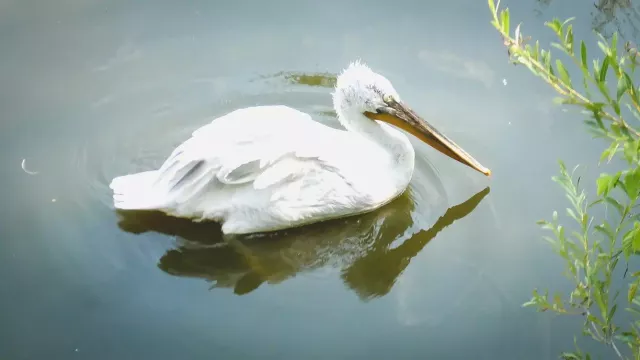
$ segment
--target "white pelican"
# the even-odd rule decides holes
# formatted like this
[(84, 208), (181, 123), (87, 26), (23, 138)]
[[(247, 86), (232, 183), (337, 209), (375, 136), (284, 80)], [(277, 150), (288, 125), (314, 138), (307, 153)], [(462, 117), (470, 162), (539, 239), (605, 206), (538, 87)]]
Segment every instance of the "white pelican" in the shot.
[(111, 183), (115, 208), (125, 210), (157, 210), (176, 217), (190, 218), (196, 221), (211, 220), (220, 222), (224, 234), (242, 234), (273, 231), (372, 211), (388, 203), (404, 192), (411, 180), (414, 168), (414, 150), (408, 138), (398, 128), (406, 131), (448, 156), (488, 176), (492, 172), (421, 118), (402, 101), (389, 80), (357, 60), (339, 75), (333, 95), (333, 104), (340, 123), (346, 130), (335, 129), (313, 121), (309, 115), (286, 106), (258, 106), (235, 110), (194, 131), (191, 137), (176, 148), (159, 169), (114, 178)]

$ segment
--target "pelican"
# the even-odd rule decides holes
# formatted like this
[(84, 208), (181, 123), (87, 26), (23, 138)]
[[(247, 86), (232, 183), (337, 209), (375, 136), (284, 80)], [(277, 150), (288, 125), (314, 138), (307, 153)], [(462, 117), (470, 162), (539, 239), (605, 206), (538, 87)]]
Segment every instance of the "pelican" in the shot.
[(372, 70), (363, 62), (355, 61), (340, 73), (332, 96), (334, 109), (344, 130), (330, 127), (313, 121), (310, 115), (283, 105), (259, 106), (239, 109), (222, 116), (195, 130), (190, 138), (174, 149), (159, 169), (115, 177), (110, 184), (115, 209), (160, 211), (170, 216), (187, 218), (197, 221), (209, 220), (220, 222), (223, 234), (244, 234), (270, 232), (373, 211), (390, 202), (403, 193), (408, 186), (413, 174), (415, 152), (405, 131), (450, 157), (489, 177), (491, 172), (460, 147), (416, 114), (400, 97), (388, 79)]

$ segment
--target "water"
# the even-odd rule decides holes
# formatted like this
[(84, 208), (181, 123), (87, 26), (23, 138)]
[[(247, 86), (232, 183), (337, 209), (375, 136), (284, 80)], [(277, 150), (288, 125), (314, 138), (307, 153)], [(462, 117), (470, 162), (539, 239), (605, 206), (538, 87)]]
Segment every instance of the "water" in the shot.
[[(136, 359), (243, 359), (266, 358), (291, 359), (483, 358), (549, 359), (570, 348), (579, 324), (520, 308), (535, 287), (567, 288), (560, 263), (543, 240), (535, 221), (567, 206), (561, 190), (550, 181), (561, 156), (569, 165), (594, 163), (603, 148), (585, 133), (578, 117), (552, 105), (553, 92), (522, 68), (510, 66), (498, 35), (489, 24), (490, 14), (484, 1), (412, 2), (206, 2), (56, 1), (0, 1), (0, 108), (0, 162), (2, 166), (0, 271), (2, 275), (0, 357), (10, 359)], [(155, 215), (124, 215), (113, 210), (107, 185), (114, 176), (155, 167), (196, 128), (237, 107), (281, 103), (306, 111), (325, 124), (337, 126), (329, 97), (335, 74), (358, 57), (389, 78), (408, 104), (493, 171), (491, 180), (414, 141), (418, 156), (416, 174), (406, 195), (375, 213), (281, 233), (269, 239), (223, 242), (216, 224), (201, 224)], [(541, 23), (549, 18), (576, 16), (576, 37), (590, 39), (594, 8), (580, 2), (509, 2), (514, 23), (522, 19), (525, 31), (545, 43), (553, 38)], [(584, 175), (588, 182), (601, 171), (591, 166)]]

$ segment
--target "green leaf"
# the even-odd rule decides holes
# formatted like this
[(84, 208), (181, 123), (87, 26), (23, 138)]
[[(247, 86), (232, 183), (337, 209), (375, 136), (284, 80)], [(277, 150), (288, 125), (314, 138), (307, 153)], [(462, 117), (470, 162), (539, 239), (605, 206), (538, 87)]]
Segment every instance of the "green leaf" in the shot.
[(587, 51), (585, 43), (581, 39), (581, 59), (583, 68), (588, 70), (587, 57)]
[(635, 345), (636, 349), (637, 348), (638, 338), (638, 334), (636, 333), (628, 332), (624, 332), (620, 335), (617, 335), (614, 337), (622, 342), (627, 344), (631, 346)]
[(492, 12), (492, 13), (496, 13), (496, 8), (495, 4), (493, 0), (488, 0), (488, 4)]
[(601, 163), (606, 157), (609, 163), (618, 150), (619, 146), (619, 142), (612, 142), (610, 146), (605, 150), (603, 152), (601, 156), (600, 161)]
[(611, 190), (616, 186), (621, 173), (613, 174), (615, 175), (610, 175), (602, 173), (598, 179), (596, 180), (597, 184), (597, 195), (601, 197), (601, 195), (606, 197)]
[(596, 285), (598, 286), (594, 286), (593, 291), (594, 297), (597, 305), (598, 305), (600, 312), (603, 316), (604, 318), (607, 314), (607, 308), (606, 299), (607, 295), (600, 284)]
[(588, 69), (588, 67), (584, 67), (586, 68), (583, 68), (583, 86), (585, 90), (585, 95), (586, 93), (587, 98), (591, 99), (592, 97), (588, 81), (590, 77)]
[(608, 314), (607, 313), (607, 318), (606, 322), (609, 323), (611, 323), (611, 321), (613, 318), (617, 309), (617, 304), (612, 306)]
[(601, 199), (598, 199), (594, 201), (588, 205), (588, 208), (590, 208), (594, 206), (603, 202), (604, 202), (604, 199), (600, 198)]
[(598, 113), (600, 111), (604, 108), (605, 104), (601, 102), (590, 102), (586, 104), (585, 103), (585, 107), (590, 110), (594, 112), (594, 113)]
[(567, 27), (567, 30), (565, 36), (564, 43), (567, 51), (571, 54), (573, 54), (574, 37), (573, 34), (572, 26), (570, 23)]
[(599, 76), (599, 82), (604, 83), (606, 79), (607, 72), (609, 67), (609, 57), (605, 57), (603, 61), (602, 66), (600, 69)]
[(608, 191), (610, 180), (610, 176), (605, 174), (601, 174), (599, 178), (597, 180), (597, 195), (599, 196), (603, 195)]
[(622, 135), (620, 123), (612, 123), (610, 127), (610, 131), (615, 135), (619, 137)]
[(507, 8), (501, 12), (501, 16), (502, 30), (505, 34), (509, 34), (510, 28), (509, 9)]
[(560, 356), (562, 360), (582, 360), (582, 357), (575, 353), (571, 352), (562, 352)]
[(553, 98), (552, 101), (554, 104), (559, 105), (575, 103), (575, 100), (568, 97), (563, 97), (559, 96)]
[(551, 46), (560, 50), (563, 52), (568, 53), (567, 48), (564, 43), (560, 44), (560, 43), (553, 42), (552, 44), (551, 42)]
[(560, 59), (556, 59), (556, 64), (558, 71), (559, 72), (561, 81), (568, 87), (572, 87), (570, 78), (568, 73), (565, 67), (561, 61)]
[(636, 160), (638, 156), (638, 153), (640, 149), (640, 139), (638, 140), (632, 141), (628, 141), (624, 142), (623, 151), (624, 156), (627, 161), (631, 164), (632, 163), (636, 163)]
[(584, 120), (585, 124), (590, 127), (590, 132), (594, 134), (594, 137), (607, 137), (607, 132), (602, 129), (596, 121), (590, 120)]
[(610, 50), (608, 46), (605, 42), (601, 41), (598, 41), (598, 45), (604, 54), (608, 56), (607, 57), (611, 55)]
[(607, 236), (609, 240), (615, 239), (615, 235), (611, 227), (607, 221), (604, 221), (603, 224), (595, 226), (594, 229), (602, 233), (606, 236)]
[(632, 301), (635, 297), (637, 292), (640, 279), (639, 279), (630, 284), (630, 286), (628, 292), (627, 299), (630, 304)]
[(630, 76), (625, 72), (624, 71), (622, 75), (624, 78), (625, 83), (626, 81), (626, 86), (632, 97), (636, 102), (640, 102), (638, 97), (638, 93), (636, 91)]
[(622, 248), (625, 258), (629, 259), (628, 258), (632, 252), (637, 252), (640, 248), (640, 222), (634, 222), (634, 227), (623, 236), (622, 244)]
[(629, 172), (625, 175), (624, 180), (625, 190), (627, 195), (631, 200), (635, 200), (638, 196), (640, 191), (640, 168), (637, 168)]
[(621, 112), (620, 107), (618, 102), (612, 102), (612, 104), (611, 104), (614, 109), (615, 113), (619, 116), (621, 115)]
[(636, 252), (640, 251), (640, 231), (638, 231), (633, 238), (632, 243), (632, 249), (635, 253)]
[(632, 84), (627, 79), (625, 76), (621, 76), (618, 80), (617, 89), (617, 99), (619, 102), (622, 96), (623, 95), (628, 91), (630, 86), (633, 90)]
[(640, 113), (637, 112), (630, 104), (626, 103), (624, 104), (628, 107), (627, 108), (633, 115), (636, 119), (640, 120)]
[[(597, 59), (593, 59), (593, 72), (594, 72), (593, 76), (597, 86), (602, 94), (603, 94), (608, 101), (611, 101), (608, 90), (607, 85), (604, 80), (600, 80), (606, 78), (606, 72), (608, 68), (608, 58), (605, 58), (601, 67)], [(588, 102), (585, 106), (589, 106)]]
[(568, 215), (577, 222), (580, 223), (580, 221), (577, 217), (575, 213), (572, 209), (568, 208), (566, 210)]
[(561, 34), (561, 28), (562, 26), (558, 19), (553, 19), (553, 20), (549, 22), (545, 22), (545, 25), (552, 29), (560, 38)]
[(616, 200), (611, 197), (608, 196), (604, 198), (604, 199), (607, 203), (613, 206), (617, 211), (619, 215), (622, 215), (624, 210), (624, 207)]
[(550, 52), (543, 49), (540, 51), (541, 57), (541, 61), (545, 68), (550, 68)]

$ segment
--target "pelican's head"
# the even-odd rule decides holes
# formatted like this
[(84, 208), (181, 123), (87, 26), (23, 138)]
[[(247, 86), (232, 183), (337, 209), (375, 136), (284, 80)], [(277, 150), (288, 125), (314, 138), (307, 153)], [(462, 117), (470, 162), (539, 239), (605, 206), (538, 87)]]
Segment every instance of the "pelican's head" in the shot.
[(404, 130), (446, 155), (488, 176), (492, 173), (456, 144), (415, 113), (408, 105), (401, 101), (400, 97), (388, 79), (381, 75), (372, 71), (368, 66), (357, 61), (353, 63), (338, 76), (333, 98), (334, 105), (339, 117), (345, 126), (349, 128), (357, 128), (358, 124), (349, 124), (350, 121), (360, 121), (357, 119), (365, 119), (365, 121), (382, 121)]

